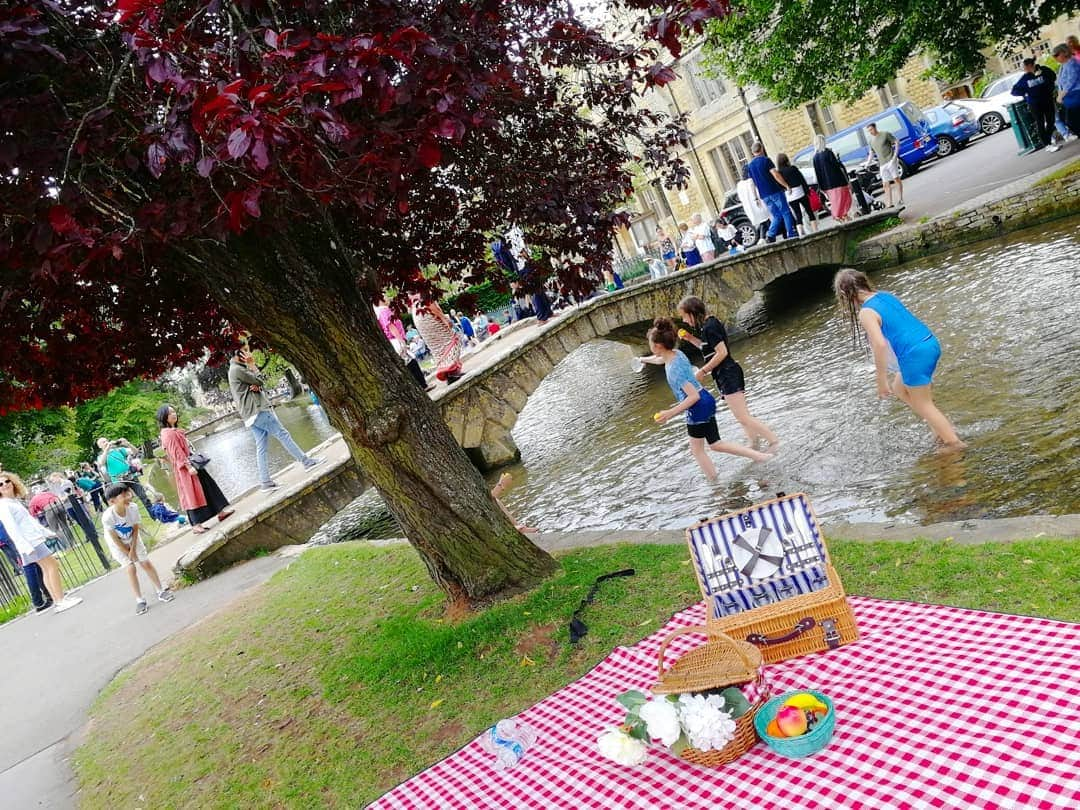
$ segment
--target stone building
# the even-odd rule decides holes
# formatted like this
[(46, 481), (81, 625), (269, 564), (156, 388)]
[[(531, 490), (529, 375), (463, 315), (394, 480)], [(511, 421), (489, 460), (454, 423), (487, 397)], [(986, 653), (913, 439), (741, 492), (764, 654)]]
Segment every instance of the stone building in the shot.
[[(831, 134), (905, 100), (923, 109), (942, 103), (945, 90), (958, 95), (972, 94), (972, 80), (950, 86), (924, 77), (932, 62), (922, 54), (910, 58), (893, 80), (849, 104), (811, 103), (787, 109), (767, 99), (756, 87), (741, 89), (727, 78), (710, 78), (702, 66), (700, 47), (691, 49), (675, 64), (679, 79), (649, 93), (643, 102), (652, 108), (687, 114), (692, 146), (680, 154), (692, 173), (686, 189), (665, 189), (657, 178), (640, 175), (635, 182), (635, 196), (625, 204), (631, 216), (630, 226), (616, 235), (616, 255), (635, 256), (655, 239), (657, 225), (676, 235), (678, 223), (687, 222), (696, 211), (710, 218), (725, 207), (724, 198), (732, 192), (750, 155), (750, 144), (759, 136), (771, 156), (783, 151), (791, 155), (811, 144), (815, 133)], [(1003, 56), (995, 53), (988, 63), (988, 72), (999, 76), (1017, 70), (1024, 57), (1045, 53), (1068, 34), (1080, 30), (1080, 18), (1063, 18), (1044, 28), (1039, 39), (1020, 51)]]

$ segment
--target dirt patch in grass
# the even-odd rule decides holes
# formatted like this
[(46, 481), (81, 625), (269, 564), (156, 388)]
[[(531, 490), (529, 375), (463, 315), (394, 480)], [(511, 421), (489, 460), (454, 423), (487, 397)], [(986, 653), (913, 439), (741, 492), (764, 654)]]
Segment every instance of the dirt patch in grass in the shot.
[(518, 640), (514, 648), (516, 653), (524, 657), (539, 661), (552, 659), (559, 653), (560, 643), (555, 637), (557, 626), (553, 624), (536, 626), (528, 630)]

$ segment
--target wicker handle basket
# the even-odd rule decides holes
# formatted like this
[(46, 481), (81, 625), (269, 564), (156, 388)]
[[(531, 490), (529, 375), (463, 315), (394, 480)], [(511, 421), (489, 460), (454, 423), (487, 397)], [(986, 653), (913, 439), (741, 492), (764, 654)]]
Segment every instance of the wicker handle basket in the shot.
[(730, 666), (737, 661), (749, 672), (755, 672), (761, 664), (760, 660), (755, 662), (734, 639), (714, 627), (696, 625), (677, 629), (668, 635), (662, 642), (658, 651), (658, 675), (662, 679), (665, 673), (665, 652), (672, 641), (679, 636), (691, 633), (699, 633), (707, 636), (710, 642), (720, 642), (720, 644), (710, 643), (709, 648), (711, 663), (716, 664), (726, 663)]

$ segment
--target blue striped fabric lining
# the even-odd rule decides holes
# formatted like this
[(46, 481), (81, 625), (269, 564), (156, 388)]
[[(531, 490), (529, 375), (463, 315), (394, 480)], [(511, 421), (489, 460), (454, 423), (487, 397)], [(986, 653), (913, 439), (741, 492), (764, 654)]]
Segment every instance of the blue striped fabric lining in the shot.
[[(810, 512), (808, 502), (801, 496), (793, 496), (777, 502), (751, 508), (735, 515), (712, 521), (691, 531), (694, 561), (714, 618), (719, 618), (827, 587), (826, 556), (818, 528)], [(732, 545), (738, 536), (752, 526), (767, 527), (780, 538), (784, 548), (784, 559), (779, 571), (767, 578), (753, 579), (742, 573), (735, 565), (732, 555)], [(794, 530), (785, 531), (785, 524)]]

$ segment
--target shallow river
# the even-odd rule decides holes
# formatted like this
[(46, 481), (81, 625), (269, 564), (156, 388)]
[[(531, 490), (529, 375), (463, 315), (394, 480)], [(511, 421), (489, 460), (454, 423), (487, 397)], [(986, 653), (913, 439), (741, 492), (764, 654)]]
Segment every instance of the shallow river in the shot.
[[(936, 454), (929, 429), (898, 400), (877, 401), (869, 353), (854, 344), (828, 290), (831, 274), (804, 274), (772, 287), (743, 309), (737, 328), (748, 334), (731, 348), (746, 372), (750, 411), (770, 424), (783, 443), (778, 457), (761, 465), (714, 453), (719, 476), (714, 484), (705, 480), (690, 455), (682, 422), (657, 427), (650, 416), (673, 400), (658, 368), (639, 374), (630, 368), (635, 349), (608, 341), (589, 342), (564, 360), (532, 395), (513, 432), (523, 458), (509, 470), (517, 481), (504, 500), (521, 521), (545, 530), (682, 528), (697, 519), (744, 506), (778, 492), (807, 491), (821, 516), (836, 519), (922, 523), (969, 518), (1080, 511), (1080, 339), (1076, 327), (1080, 306), (1080, 222), (1073, 222), (928, 259), (874, 275), (875, 285), (895, 293), (937, 333), (944, 350), (935, 379), (935, 398), (970, 446), (961, 456)], [(255, 483), (253, 443), (246, 429), (240, 427), (199, 441), (199, 448), (216, 460), (213, 472), (229, 496)], [(320, 408), (298, 404), (277, 409), (299, 443), (307, 449), (333, 432)], [(376, 534), (396, 534), (374, 493), (368, 493), (341, 516), (345, 524), (370, 523)], [(740, 427), (721, 403), (717, 417), (723, 438), (744, 441)], [(272, 440), (272, 467), (278, 468), (290, 460)], [(151, 482), (172, 492), (159, 475)]]
[[(656, 427), (650, 416), (673, 399), (658, 369), (641, 375), (631, 371), (632, 348), (605, 341), (590, 342), (564, 360), (532, 395), (513, 432), (523, 458), (511, 471), (519, 483), (504, 500), (519, 519), (543, 529), (681, 528), (698, 518), (743, 506), (779, 491), (807, 491), (820, 515), (857, 521), (893, 520), (920, 523), (969, 518), (1080, 511), (1080, 334), (1080, 223), (1075, 222), (943, 255), (875, 274), (874, 284), (897, 294), (938, 335), (944, 350), (935, 379), (935, 398), (970, 446), (961, 456), (936, 454), (928, 428), (899, 401), (876, 399), (872, 361), (863, 348), (856, 348), (827, 288), (832, 274), (802, 277), (771, 290), (743, 310), (740, 324), (751, 336), (733, 344), (732, 354), (745, 368), (750, 411), (769, 423), (783, 443), (775, 460), (757, 465), (726, 455), (713, 454), (720, 477), (707, 483), (689, 454), (683, 423)], [(739, 425), (721, 403), (717, 417), (723, 438), (745, 440)]]

